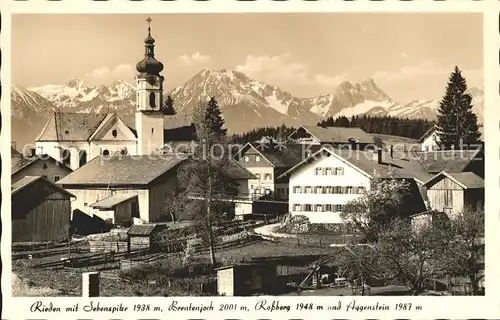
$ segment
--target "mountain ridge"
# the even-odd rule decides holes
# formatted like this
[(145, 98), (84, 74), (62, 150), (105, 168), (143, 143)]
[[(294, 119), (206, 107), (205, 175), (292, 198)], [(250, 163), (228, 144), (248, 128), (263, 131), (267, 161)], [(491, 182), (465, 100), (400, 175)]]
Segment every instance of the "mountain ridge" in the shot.
[[(363, 115), (361, 114), (415, 118), (435, 119), (440, 100), (416, 100), (404, 103), (396, 102), (376, 84), (372, 78), (368, 78), (358, 83), (344, 81), (331, 92), (304, 98), (297, 97), (279, 87), (251, 78), (240, 72), (228, 69), (214, 70), (202, 69), (183, 84), (166, 93), (164, 96), (171, 95), (174, 100), (177, 113), (189, 118), (197, 105), (204, 102), (200, 97), (216, 97), (230, 133), (239, 133), (259, 127), (285, 124), (290, 126), (313, 125), (328, 117)], [(78, 79), (73, 79), (62, 85), (46, 85), (27, 89), (14, 84), (11, 91), (12, 107), (12, 118), (18, 122), (28, 117), (29, 124), (38, 123), (31, 129), (35, 131), (32, 135), (36, 136), (41, 128), (38, 122), (46, 121), (47, 114), (57, 110), (68, 112), (116, 112), (128, 121), (132, 121), (135, 110), (135, 88), (132, 83), (122, 80), (117, 80), (108, 86), (100, 85), (90, 85)], [(474, 87), (469, 89), (475, 104), (474, 108), (481, 122), (483, 111), (483, 89)]]

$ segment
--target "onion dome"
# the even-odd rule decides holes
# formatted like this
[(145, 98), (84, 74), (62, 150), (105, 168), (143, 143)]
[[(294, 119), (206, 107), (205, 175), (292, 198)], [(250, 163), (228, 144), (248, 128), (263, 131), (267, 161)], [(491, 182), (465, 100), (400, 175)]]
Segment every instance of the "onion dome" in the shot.
[[(157, 75), (162, 71), (164, 67), (162, 63), (155, 59), (154, 52), (154, 45), (155, 41), (151, 34), (151, 29), (148, 25), (148, 35), (144, 42), (145, 42), (145, 55), (144, 59), (137, 63), (136, 68), (138, 72), (142, 74)], [(152, 21), (149, 17), (147, 20), (148, 24)]]

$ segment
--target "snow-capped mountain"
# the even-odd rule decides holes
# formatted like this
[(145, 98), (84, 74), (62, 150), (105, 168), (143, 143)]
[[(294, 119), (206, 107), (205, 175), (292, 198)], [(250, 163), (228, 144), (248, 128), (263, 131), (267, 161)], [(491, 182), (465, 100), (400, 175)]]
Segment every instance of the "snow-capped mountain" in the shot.
[[(401, 103), (395, 101), (376, 85), (372, 78), (359, 83), (343, 82), (332, 92), (309, 98), (299, 98), (277, 87), (248, 77), (242, 73), (230, 70), (202, 70), (185, 83), (167, 93), (172, 96), (178, 114), (190, 117), (195, 107), (214, 96), (219, 104), (229, 132), (243, 132), (259, 127), (285, 124), (293, 126), (304, 125), (313, 125), (329, 116), (335, 117), (367, 114), (372, 115), (387, 115), (399, 117), (435, 119), (439, 105), (439, 100), (424, 100)], [(33, 128), (32, 139), (39, 133), (44, 123), (50, 115), (50, 111), (57, 109), (67, 112), (117, 112), (127, 122), (132, 125), (135, 101), (135, 88), (133, 84), (119, 80), (109, 86), (93, 86), (76, 79), (62, 85), (48, 85), (27, 89), (16, 86), (12, 86), (12, 116), (16, 119), (28, 119), (23, 124), (38, 123)], [(474, 109), (481, 124), (483, 115), (483, 88), (471, 88), (469, 92), (473, 98)]]
[(131, 84), (125, 81), (119, 80), (108, 86), (92, 86), (76, 79), (74, 79), (63, 85), (47, 85), (39, 87), (29, 88), (29, 90), (42, 96), (64, 111), (79, 112), (108, 112), (129, 113), (133, 112), (133, 106), (135, 94), (135, 87)]
[(193, 109), (203, 101), (199, 99), (207, 99), (213, 96), (218, 102), (229, 130), (235, 132), (247, 131), (260, 126), (274, 126), (284, 123), (290, 125), (318, 123), (319, 117), (312, 112), (297, 98), (275, 86), (270, 85), (263, 82), (251, 79), (242, 73), (230, 70), (222, 70), (212, 71), (204, 69), (198, 73), (183, 85), (174, 89), (170, 94), (175, 102), (176, 107), (179, 113), (192, 114)]

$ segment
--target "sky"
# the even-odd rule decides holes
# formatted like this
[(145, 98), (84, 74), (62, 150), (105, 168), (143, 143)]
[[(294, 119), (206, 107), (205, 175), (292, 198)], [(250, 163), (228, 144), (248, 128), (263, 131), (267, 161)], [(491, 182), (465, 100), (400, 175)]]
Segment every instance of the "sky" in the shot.
[[(324, 93), (331, 93), (342, 81), (359, 82), (371, 77), (390, 97), (400, 102), (438, 98), (443, 96), (448, 77), (456, 64), (460, 67), (470, 87), (483, 86), (483, 49), (482, 18), (481, 14), (463, 13), (329, 13), (281, 14), (171, 14), (151, 15), (152, 36), (156, 39), (156, 58), (164, 64), (165, 87), (168, 91), (182, 84), (202, 69), (231, 69), (243, 72), (248, 76), (281, 88), (298, 97), (309, 97)], [(27, 88), (51, 84), (62, 84), (76, 78), (94, 85), (107, 85), (119, 79), (132, 82), (136, 73), (135, 65), (144, 55), (144, 39), (147, 35), (147, 15), (103, 14), (85, 15), (53, 14), (14, 15), (12, 21), (12, 82)]]

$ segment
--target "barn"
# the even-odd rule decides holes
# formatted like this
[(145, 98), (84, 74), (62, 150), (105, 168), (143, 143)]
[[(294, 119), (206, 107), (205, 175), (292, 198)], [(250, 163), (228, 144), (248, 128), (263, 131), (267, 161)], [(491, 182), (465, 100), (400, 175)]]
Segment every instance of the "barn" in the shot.
[(11, 185), (12, 209), (12, 242), (51, 242), (66, 239), (69, 231), (71, 211), (71, 201), (75, 196), (69, 192), (58, 186), (41, 176), (26, 176)]
[(236, 265), (226, 266), (216, 269), (217, 273), (217, 291), (219, 295), (232, 296), (249, 296), (255, 294), (273, 294), (277, 289), (277, 269), (275, 264), (240, 264)]
[(127, 250), (129, 253), (133, 250), (143, 249), (147, 251), (152, 250), (156, 250), (158, 247), (157, 238), (156, 240), (155, 234), (165, 229), (167, 227), (165, 225), (155, 224), (143, 224), (139, 225), (133, 225), (127, 232)]
[(484, 179), (472, 172), (465, 172), (453, 173), (442, 171), (423, 184), (427, 190), (427, 195), (430, 208), (439, 212), (444, 212), (449, 216), (461, 212), (468, 207), (473, 208), (484, 204)]

